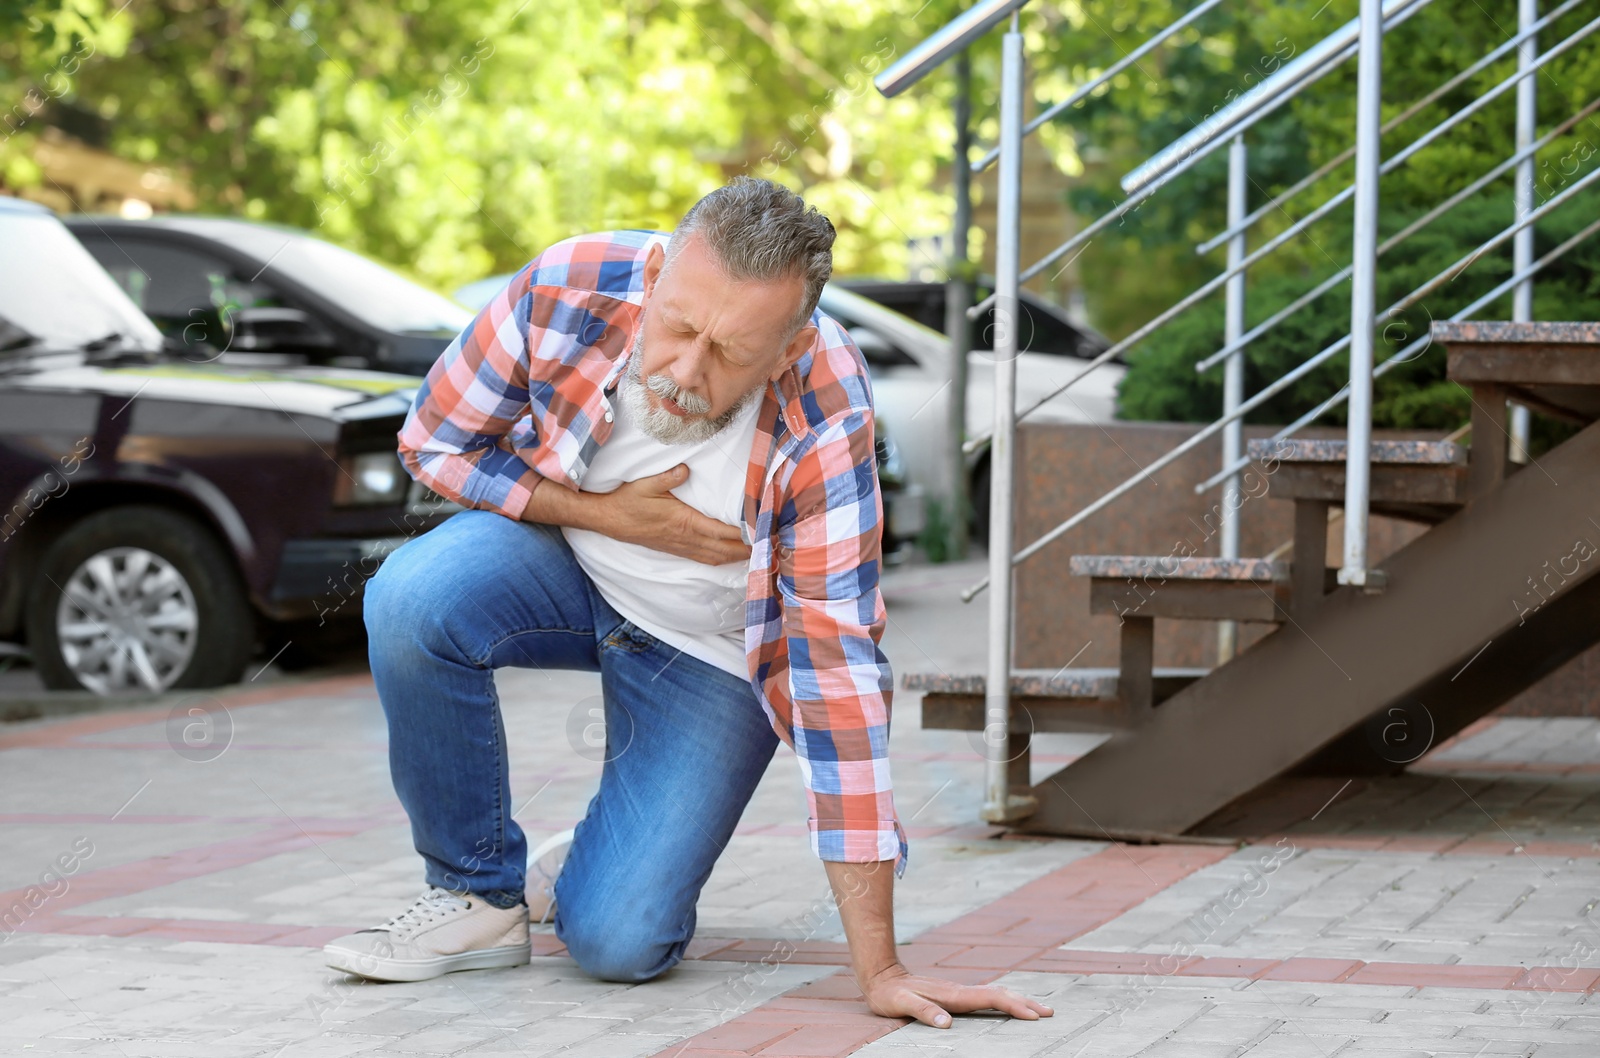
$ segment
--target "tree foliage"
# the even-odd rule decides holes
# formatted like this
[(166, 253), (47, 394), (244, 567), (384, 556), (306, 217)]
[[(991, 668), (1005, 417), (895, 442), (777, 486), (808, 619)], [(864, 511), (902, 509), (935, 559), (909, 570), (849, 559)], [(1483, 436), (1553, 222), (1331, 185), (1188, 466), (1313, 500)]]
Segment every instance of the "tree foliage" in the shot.
[(205, 209), (308, 227), (442, 287), (520, 265), (545, 245), (580, 231), (623, 226), (668, 226), (698, 197), (740, 171), (768, 176), (798, 188), (837, 221), (839, 269), (903, 273), (908, 237), (926, 237), (948, 227), (948, 195), (936, 187), (938, 165), (949, 158), (948, 78), (912, 98), (888, 101), (871, 89), (871, 78), (904, 49), (960, 9), (952, 0), (869, 9), (846, 0), (628, 2), (614, 5), (530, 4), (522, 0), (404, 0), (394, 3), (313, 0), (143, 0), (119, 9), (102, 0), (0, 1), (0, 19), (16, 28), (0, 46), (0, 89), (18, 101), (0, 151), (5, 184), (17, 189), (41, 178), (28, 160), (31, 138), (51, 116), (84, 115), (105, 125), (109, 148), (122, 156), (181, 168)]

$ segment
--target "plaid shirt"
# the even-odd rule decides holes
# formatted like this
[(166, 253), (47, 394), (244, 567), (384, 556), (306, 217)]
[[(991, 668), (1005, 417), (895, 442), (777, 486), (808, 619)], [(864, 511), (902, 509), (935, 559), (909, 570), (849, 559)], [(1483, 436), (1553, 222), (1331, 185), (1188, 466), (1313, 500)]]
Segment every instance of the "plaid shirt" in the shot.
[[(880, 588), (882, 502), (876, 474), (874, 414), (864, 360), (841, 326), (818, 310), (811, 318), (819, 333), (811, 348), (765, 392), (743, 490), (743, 533), (751, 548), (745, 603), (745, 647), (751, 684), (776, 733), (796, 752), (807, 797), (812, 848), (821, 859), (856, 863), (894, 859), (897, 877), (905, 868), (908, 844), (894, 810), (887, 752), (893, 675), (879, 644), (887, 619)], [(466, 507), (491, 509), (517, 520), (541, 476), (575, 491), (612, 427), (609, 395), (624, 371), (641, 315), (644, 263), (652, 245), (666, 246), (667, 233), (631, 230), (583, 235), (554, 244), (521, 270), (449, 346), (430, 370), (398, 435), (400, 457), (413, 478)]]

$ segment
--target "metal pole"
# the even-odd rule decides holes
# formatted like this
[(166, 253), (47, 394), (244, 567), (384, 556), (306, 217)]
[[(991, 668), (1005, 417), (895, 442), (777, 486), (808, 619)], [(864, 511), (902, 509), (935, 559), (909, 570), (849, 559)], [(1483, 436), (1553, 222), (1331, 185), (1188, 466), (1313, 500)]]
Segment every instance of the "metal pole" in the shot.
[(1376, 253), (1378, 230), (1381, 104), (1382, 0), (1360, 0), (1360, 19), (1352, 275), (1351, 330), (1343, 566), (1338, 573), (1338, 583), (1371, 590), (1382, 590), (1382, 574), (1368, 569), (1368, 525), (1369, 467), (1376, 303)]
[(991, 586), (985, 712), (985, 799), (981, 815), (987, 822), (1008, 822), (1027, 816), (1034, 808), (1033, 798), (1010, 795), (1007, 754), (1010, 716), (1009, 681), (1011, 665), (1012, 615), (1012, 502), (1014, 470), (1016, 361), (1019, 341), (1018, 302), (1020, 260), (1021, 134), (1023, 119), (1023, 40), (1015, 13), (1003, 41), (996, 248), (994, 431), (990, 457), (991, 483), (988, 557)]
[[(1238, 226), (1247, 212), (1247, 149), (1241, 134), (1234, 137), (1230, 144), (1227, 212), (1229, 228)], [(1236, 471), (1226, 479), (1223, 490), (1220, 523), (1220, 557), (1227, 559), (1238, 558), (1240, 533), (1238, 511), (1242, 496), (1240, 472)], [(1241, 269), (1227, 280), (1225, 291), (1225, 344), (1236, 343), (1245, 330), (1245, 271)], [(1227, 357), (1224, 367), (1223, 400), (1224, 414), (1233, 414), (1243, 400), (1244, 382), (1244, 355), (1242, 345)], [(1222, 467), (1227, 468), (1238, 462), (1243, 450), (1243, 419), (1233, 419), (1224, 429), (1222, 436)], [(1221, 665), (1232, 659), (1237, 649), (1238, 623), (1224, 620), (1218, 627), (1217, 663)], [(1247, 252), (1247, 234), (1241, 226), (1239, 231), (1229, 240), (1227, 260), (1229, 269), (1237, 269)]]
[(969, 54), (965, 50), (958, 55), (955, 66), (956, 86), (953, 115), (955, 128), (952, 179), (954, 214), (946, 293), (945, 327), (951, 350), (950, 395), (946, 459), (950, 482), (948, 494), (950, 507), (949, 558), (957, 561), (967, 555), (970, 502), (965, 456), (968, 355), (970, 348), (971, 324), (966, 314), (972, 300), (968, 239), (971, 224), (970, 109), (971, 74)]
[[(1537, 79), (1530, 75), (1518, 82), (1516, 101), (1516, 145), (1518, 152), (1525, 149), (1535, 140), (1537, 120)], [(1532, 152), (1517, 165), (1514, 182), (1515, 210), (1518, 220), (1534, 208), (1536, 173), (1535, 159)], [(1509, 460), (1518, 463), (1527, 463), (1530, 426), (1530, 412), (1526, 405), (1511, 403)], [(1514, 274), (1527, 270), (1534, 260), (1535, 225), (1528, 225), (1515, 234), (1513, 244)], [(1513, 293), (1513, 321), (1524, 322), (1533, 320), (1533, 280), (1531, 275), (1516, 286)], [(1518, 71), (1527, 70), (1536, 63), (1538, 52), (1537, 36), (1530, 34), (1518, 47)], [(1519, 35), (1538, 19), (1538, 0), (1518, 0)]]

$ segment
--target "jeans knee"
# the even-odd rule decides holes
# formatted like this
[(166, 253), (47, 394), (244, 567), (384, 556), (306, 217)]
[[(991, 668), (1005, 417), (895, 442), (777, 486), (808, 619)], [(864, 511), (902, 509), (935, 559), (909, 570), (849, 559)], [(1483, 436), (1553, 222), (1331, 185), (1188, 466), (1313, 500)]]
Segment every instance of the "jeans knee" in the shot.
[(562, 911), (558, 901), (556, 933), (580, 968), (590, 975), (603, 980), (637, 984), (660, 975), (680, 962), (686, 943), (655, 943), (637, 932), (622, 928), (617, 923), (574, 924)]
[(367, 583), (363, 598), (363, 622), (370, 637), (378, 637), (385, 632), (392, 616), (388, 586), (396, 577), (392, 559), (383, 563)]
[(452, 609), (447, 603), (449, 589), (446, 580), (427, 561), (408, 561), (403, 548), (392, 554), (368, 583), (362, 616), (368, 633), (369, 650), (375, 659), (392, 656), (415, 657), (418, 647), (432, 655), (450, 657), (462, 653), (453, 641), (446, 621)]

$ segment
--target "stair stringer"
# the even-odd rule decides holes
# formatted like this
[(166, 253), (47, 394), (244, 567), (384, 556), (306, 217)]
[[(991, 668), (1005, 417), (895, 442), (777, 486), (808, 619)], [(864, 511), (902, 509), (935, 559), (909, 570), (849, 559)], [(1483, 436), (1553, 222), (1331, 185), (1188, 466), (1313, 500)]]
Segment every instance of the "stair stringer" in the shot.
[[(1527, 620), (1526, 608), (1538, 600), (1527, 583), (1556, 568), (1570, 569), (1578, 540), (1600, 547), (1600, 423), (1595, 423), (1384, 561), (1387, 590), (1370, 596), (1345, 587), (1327, 596), (1310, 617), (1288, 622), (1234, 659), (1167, 700), (1136, 730), (1116, 733), (1094, 751), (1032, 787), (1038, 810), (1015, 827), (1030, 832), (1097, 837), (1181, 833), (1223, 806), (1310, 757), (1385, 706), (1455, 671), (1481, 647)], [(1463, 692), (1440, 709), (1457, 729), (1510, 695)], [(1554, 601), (1600, 573), (1600, 554), (1592, 554), (1549, 596)], [(1531, 671), (1521, 684), (1495, 671), (1496, 686), (1514, 693), (1544, 673)], [(1458, 679), (1491, 679), (1486, 666), (1476, 677), (1469, 666)]]
[[(1590, 576), (1530, 614), (1524, 623), (1511, 628), (1420, 686), (1383, 705), (1363, 723), (1321, 749), (1293, 769), (1294, 775), (1343, 777), (1398, 775), (1427, 749), (1440, 744), (1600, 642), (1600, 576)], [(1377, 754), (1375, 739), (1386, 729), (1409, 738), (1415, 733), (1414, 748), (1394, 743)], [(1398, 717), (1406, 726), (1404, 731), (1388, 727)], [(1592, 539), (1600, 545), (1599, 529)]]

